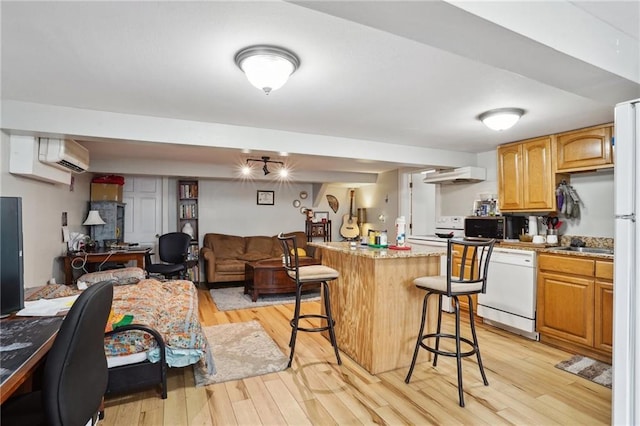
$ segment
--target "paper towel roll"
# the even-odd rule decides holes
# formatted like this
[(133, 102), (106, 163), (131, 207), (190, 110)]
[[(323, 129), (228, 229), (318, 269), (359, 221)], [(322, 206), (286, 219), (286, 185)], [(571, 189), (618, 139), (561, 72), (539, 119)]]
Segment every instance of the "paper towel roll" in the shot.
[(528, 221), (529, 221), (528, 228), (529, 230), (528, 234), (533, 236), (534, 235), (538, 235), (538, 220), (537, 216), (529, 216)]

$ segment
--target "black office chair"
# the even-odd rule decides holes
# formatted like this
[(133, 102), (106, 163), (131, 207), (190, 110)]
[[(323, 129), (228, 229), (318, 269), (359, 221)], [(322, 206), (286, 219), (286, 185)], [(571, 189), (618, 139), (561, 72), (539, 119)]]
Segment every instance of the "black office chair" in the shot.
[(107, 386), (108, 374), (107, 363), (104, 348), (104, 331), (111, 307), (113, 296), (113, 284), (109, 282), (101, 282), (91, 286), (80, 295), (65, 318), (47, 356), (43, 375), (42, 390), (20, 395), (5, 402), (0, 409), (2, 426), (21, 425), (83, 426), (90, 420), (95, 423)]
[(145, 257), (145, 268), (148, 273), (152, 273), (161, 274), (167, 278), (174, 276), (185, 277), (188, 266), (187, 261), (191, 239), (190, 235), (180, 232), (172, 232), (160, 236), (159, 241), (158, 253), (160, 260), (165, 263), (152, 264), (150, 253), (147, 253)]
[[(491, 239), (475, 240), (467, 240), (449, 239), (447, 253), (447, 276), (428, 276), (415, 279), (414, 284), (419, 288), (427, 291), (423, 301), (422, 317), (413, 357), (405, 382), (409, 383), (417, 360), (418, 352), (421, 347), (435, 354), (433, 360), (433, 367), (437, 366), (438, 355), (456, 358), (459, 400), (459, 406), (464, 407), (461, 358), (475, 354), (484, 385), (488, 387), (488, 382), (484, 371), (475, 328), (473, 307), (471, 295), (486, 292), (488, 267), (495, 240)], [(443, 296), (448, 296), (453, 299), (455, 315), (455, 334), (442, 333), (441, 329), (442, 317), (442, 304)], [(428, 300), (432, 294), (438, 295), (438, 319), (436, 333), (423, 334), (426, 320)], [(459, 296), (467, 296), (469, 305), (469, 318), (472, 340), (460, 336), (460, 315)], [(443, 338), (455, 340), (455, 352), (440, 350), (440, 342)], [(452, 261), (454, 249), (461, 258), (460, 264), (454, 266)], [(435, 338), (435, 346), (431, 347), (424, 341)], [(462, 342), (470, 349), (463, 352), (461, 346)]]
[[(329, 331), (330, 340), (335, 352), (337, 363), (341, 366), (341, 360), (336, 339), (334, 328), (335, 322), (332, 316), (330, 302), (330, 297), (328, 281), (334, 280), (339, 277), (339, 272), (327, 266), (319, 265), (299, 266), (299, 253), (295, 234), (285, 235), (281, 232), (278, 236), (282, 246), (284, 257), (284, 267), (290, 279), (296, 283), (296, 297), (294, 311), (294, 318), (290, 320), (290, 325), (292, 329), (289, 345), (291, 349), (288, 367), (291, 367), (292, 362), (294, 355), (297, 333), (298, 331), (313, 332)], [(305, 284), (320, 283), (323, 290), (323, 295), (325, 314), (300, 314), (301, 306), (301, 295)], [(300, 320), (306, 318), (314, 318), (326, 321), (326, 325), (317, 327), (299, 327)]]

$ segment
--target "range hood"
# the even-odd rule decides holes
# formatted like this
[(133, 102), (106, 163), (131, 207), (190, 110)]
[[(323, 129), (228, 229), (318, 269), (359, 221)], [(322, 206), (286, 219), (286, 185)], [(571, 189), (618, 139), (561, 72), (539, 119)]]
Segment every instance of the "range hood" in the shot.
[(423, 182), (426, 183), (454, 184), (455, 183), (467, 183), (480, 182), (486, 180), (486, 169), (477, 167), (462, 167), (460, 168), (438, 171), (426, 174)]

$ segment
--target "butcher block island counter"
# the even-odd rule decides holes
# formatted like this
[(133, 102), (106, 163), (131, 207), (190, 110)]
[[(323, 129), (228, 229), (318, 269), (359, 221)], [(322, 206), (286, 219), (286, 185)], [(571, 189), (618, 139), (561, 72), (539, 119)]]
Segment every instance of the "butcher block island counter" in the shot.
[[(446, 248), (415, 246), (408, 250), (377, 249), (361, 246), (351, 249), (348, 242), (311, 242), (308, 244), (321, 250), (322, 264), (335, 269), (340, 273), (339, 278), (330, 284), (331, 310), (336, 323), (335, 330), (339, 349), (372, 374), (408, 367), (411, 361), (420, 324), (424, 292), (416, 288), (412, 281), (417, 277), (440, 274), (440, 256), (446, 256)], [(432, 331), (436, 324), (437, 298), (431, 298), (428, 310), (427, 329)], [(420, 351), (419, 363), (428, 360), (427, 351)]]

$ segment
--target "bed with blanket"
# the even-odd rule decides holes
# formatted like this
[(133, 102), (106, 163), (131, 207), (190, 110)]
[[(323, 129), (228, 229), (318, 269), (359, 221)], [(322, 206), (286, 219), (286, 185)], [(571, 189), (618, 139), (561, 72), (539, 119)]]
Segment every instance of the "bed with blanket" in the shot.
[(62, 297), (79, 293), (86, 286), (105, 280), (115, 281), (114, 292), (109, 328), (114, 322), (120, 325), (105, 334), (105, 348), (109, 369), (109, 382), (107, 394), (125, 392), (160, 383), (162, 387), (162, 397), (166, 399), (166, 367), (184, 367), (202, 361), (210, 373), (215, 371), (210, 349), (198, 318), (198, 302), (197, 289), (191, 281), (182, 280), (164, 281), (144, 278), (144, 271), (138, 268), (124, 268), (128, 270), (106, 271), (84, 275), (78, 279), (78, 288), (52, 284), (43, 287), (28, 296), (27, 300)]

